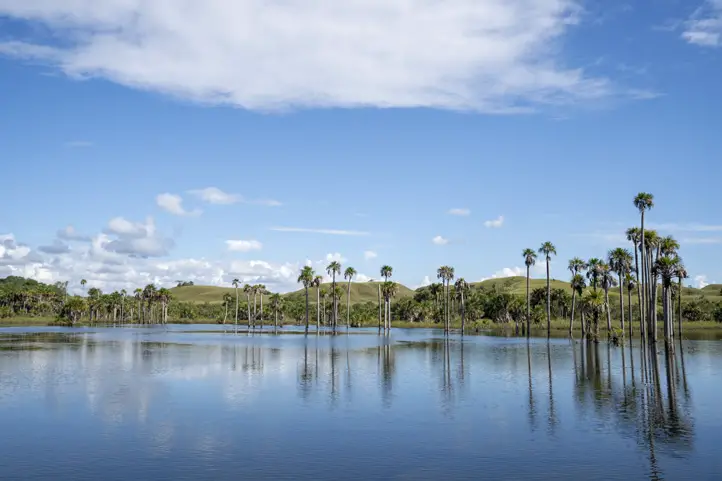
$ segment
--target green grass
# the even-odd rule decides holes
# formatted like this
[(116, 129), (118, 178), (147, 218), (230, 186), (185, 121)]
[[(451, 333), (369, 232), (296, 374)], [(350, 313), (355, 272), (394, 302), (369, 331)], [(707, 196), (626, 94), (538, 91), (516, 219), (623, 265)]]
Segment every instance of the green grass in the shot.
[(13, 317), (7, 318), (0, 319), (0, 327), (17, 326), (47, 326), (55, 320), (53, 317)]
[[(228, 293), (235, 298), (235, 291), (233, 287), (228, 288), (213, 286), (187, 286), (183, 287), (176, 287), (171, 289), (175, 300), (184, 302), (209, 303), (221, 303), (225, 293)], [(378, 282), (357, 283), (351, 282), (351, 303), (377, 302), (378, 296)], [(396, 299), (403, 297), (409, 297), (414, 295), (414, 291), (400, 284), (399, 289)], [(299, 290), (284, 294), (283, 297), (289, 299), (297, 298), (300, 299), (305, 297), (304, 288)], [(309, 298), (310, 302), (315, 304), (316, 296), (316, 289), (309, 289)], [(331, 283), (325, 283), (320, 286), (330, 292), (331, 287)], [(338, 282), (337, 284), (342, 287), (345, 294), (346, 286), (346, 282)], [(245, 300), (245, 294), (239, 289), (239, 299)], [(264, 304), (269, 300), (268, 296), (264, 296)], [(346, 303), (345, 295), (341, 302)]]

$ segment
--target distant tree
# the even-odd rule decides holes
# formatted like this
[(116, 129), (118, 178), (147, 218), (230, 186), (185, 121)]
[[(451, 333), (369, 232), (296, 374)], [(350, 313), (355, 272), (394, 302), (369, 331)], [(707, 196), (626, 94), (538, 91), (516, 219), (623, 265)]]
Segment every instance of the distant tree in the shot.
[(350, 326), (350, 298), (351, 282), (353, 277), (357, 274), (356, 270), (352, 267), (347, 267), (344, 273), (344, 277), (347, 281), (347, 331)]
[(305, 321), (305, 334), (308, 334), (309, 322), (309, 307), (308, 290), (311, 286), (313, 282), (315, 274), (313, 270), (310, 266), (306, 266), (301, 269), (297, 282), (303, 285), (305, 292), (305, 302), (306, 306)]
[(548, 337), (550, 337), (551, 331), (551, 300), (550, 277), (550, 266), (551, 256), (557, 254), (555, 246), (550, 242), (544, 242), (539, 249), (539, 253), (544, 255), (546, 263), (547, 296), (547, 331)]
[[(646, 248), (644, 224), (645, 218), (645, 212), (653, 208), (654, 204), (653, 200), (654, 198), (652, 194), (644, 192), (639, 192), (632, 202), (639, 212), (641, 220), (640, 232), (641, 236), (640, 240), (641, 256), (642, 284), (649, 284), (649, 281), (643, 280), (651, 278), (650, 272), (651, 268), (646, 255)], [(650, 296), (645, 288), (642, 297), (642, 304), (644, 304)], [(656, 341), (656, 328), (650, 329), (649, 336)], [(643, 307), (642, 312), (643, 317), (644, 317), (646, 309)]]
[[(238, 315), (239, 311), (238, 296), (238, 288), (240, 284), (240, 282), (238, 278), (234, 278), (232, 282), (235, 292), (235, 324), (237, 327), (238, 323)], [(223, 322), (225, 325), (225, 318), (224, 316), (224, 322)]]
[[(332, 277), (332, 293), (335, 293), (336, 287), (336, 275), (340, 275), (342, 266), (339, 262), (333, 261), (326, 267), (326, 271), (328, 275)], [(332, 301), (333, 301), (333, 315), (332, 319), (333, 329), (335, 333), (337, 326), (337, 300), (334, 294)]]
[(570, 284), (572, 289), (572, 304), (570, 321), (569, 330), (570, 337), (572, 334), (575, 312), (576, 303), (576, 299), (577, 295), (581, 298), (583, 291), (586, 286), (584, 278), (581, 274), (575, 273), (572, 277)]
[(531, 318), (530, 305), (530, 267), (536, 264), (537, 254), (533, 249), (528, 248), (523, 250), (522, 254), (526, 268), (526, 329), (527, 337), (531, 336), (530, 335)]

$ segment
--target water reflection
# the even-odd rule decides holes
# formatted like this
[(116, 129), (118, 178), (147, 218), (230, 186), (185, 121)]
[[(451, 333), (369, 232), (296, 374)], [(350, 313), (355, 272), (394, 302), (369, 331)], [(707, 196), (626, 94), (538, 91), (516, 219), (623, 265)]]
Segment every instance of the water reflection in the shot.
[[(492, 478), (518, 479), (548, 472), (567, 479), (671, 479), (695, 463), (697, 477), (705, 478), (717, 438), (695, 443), (701, 427), (694, 418), (710, 401), (699, 402), (701, 380), (722, 356), (722, 349), (709, 344), (651, 349), (631, 343), (619, 346), (560, 340), (476, 337), (443, 337), (431, 332), (397, 333), (393, 336), (255, 336), (125, 331), (102, 335), (85, 332), (0, 335), (0, 413), (18, 435), (12, 442), (0, 440), (0, 450), (19, 466), (26, 466), (42, 446), (50, 451), (48, 464), (63, 467), (71, 445), (82, 445), (90, 456), (103, 459), (106, 440), (119, 460), (148, 455), (147, 462), (172, 459), (179, 478), (202, 474), (189, 464), (199, 458), (223, 471), (219, 478), (245, 477), (258, 480), (259, 472), (306, 479), (373, 479), (405, 476), (412, 479), (472, 478), (485, 471)], [(50, 449), (31, 432), (64, 437)], [(720, 415), (709, 408), (704, 413), (714, 423)], [(706, 397), (714, 402), (720, 392), (707, 389)], [(319, 466), (309, 464), (308, 458), (324, 460)], [(239, 446), (245, 457), (240, 468)], [(575, 463), (583, 455), (585, 466)]]

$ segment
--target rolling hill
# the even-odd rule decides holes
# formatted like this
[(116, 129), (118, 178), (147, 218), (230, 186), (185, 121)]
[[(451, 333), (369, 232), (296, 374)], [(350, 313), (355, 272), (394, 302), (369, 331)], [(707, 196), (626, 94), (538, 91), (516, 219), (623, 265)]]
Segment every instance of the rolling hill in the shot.
[[(203, 286), (185, 286), (170, 289), (176, 300), (188, 302), (199, 302), (220, 303), (225, 293), (235, 296), (235, 290), (231, 287)], [(526, 291), (526, 277), (518, 277), (488, 279), (484, 281), (470, 284), (472, 289), (488, 289), (505, 287), (515, 294), (524, 295)], [(377, 302), (378, 294), (378, 282), (371, 282), (363, 283), (351, 282), (351, 303), (368, 302)], [(721, 284), (711, 284), (702, 289), (683, 287), (683, 296), (702, 296), (714, 302), (722, 300), (722, 295), (720, 294)], [(571, 289), (567, 281), (551, 279), (551, 289), (561, 288), (571, 293)], [(397, 298), (414, 296), (415, 291), (403, 285), (399, 285), (399, 291)], [(530, 279), (530, 290), (546, 287), (546, 279)], [(304, 289), (298, 290), (284, 294), (285, 299), (304, 298)], [(315, 303), (316, 294), (315, 289), (310, 289), (309, 294), (310, 302)], [(610, 296), (618, 296), (618, 286), (610, 290)], [(330, 291), (331, 283), (323, 283), (322, 288)], [(239, 297), (244, 300), (245, 296), (239, 288)], [(346, 284), (342, 282), (338, 284), (345, 290)], [(635, 302), (636, 302), (636, 295), (632, 294)], [(267, 301), (266, 295), (263, 302)]]

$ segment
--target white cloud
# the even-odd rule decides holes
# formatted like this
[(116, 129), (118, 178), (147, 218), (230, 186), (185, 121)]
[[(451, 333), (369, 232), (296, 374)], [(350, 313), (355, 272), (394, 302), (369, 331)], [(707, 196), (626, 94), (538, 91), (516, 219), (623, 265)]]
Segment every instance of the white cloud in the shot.
[(364, 250), (364, 258), (365, 260), (369, 260), (377, 258), (378, 256), (376, 252), (370, 250), (366, 250), (365, 252)]
[(430, 280), (429, 276), (425, 276), (420, 284), (414, 288), (426, 287), (432, 284), (431, 278)]
[(705, 287), (710, 284), (707, 279), (707, 275), (698, 275), (693, 278), (695, 287), (700, 288), (700, 289)]
[(254, 250), (262, 250), (262, 243), (256, 240), (227, 240), (226, 243), (229, 251), (233, 251), (248, 252)]
[(445, 245), (449, 243), (449, 240), (439, 235), (437, 235), (432, 239), (432, 243), (436, 244), (437, 245)]
[[(325, 258), (325, 262), (326, 264), (324, 265), (327, 265), (334, 261), (338, 262), (343, 265), (343, 264), (348, 260), (339, 253), (328, 253)], [(319, 261), (320, 263), (324, 261)]]
[(309, 233), (325, 234), (329, 235), (352, 236), (365, 236), (369, 235), (369, 232), (358, 231), (348, 230), (326, 229), (303, 228), (289, 227), (273, 227), (269, 230), (280, 232)]
[(453, 208), (448, 211), (449, 215), (460, 216), (469, 216), (471, 212), (469, 209), (465, 208)]
[(177, 0), (169, 3), (152, 0), (0, 0), (0, 15), (41, 25), (60, 41), (44, 45), (20, 41), (7, 34), (0, 46), (0, 53), (48, 62), (74, 78), (100, 77), (134, 88), (156, 91), (196, 101), (260, 110), (296, 107), (426, 107), (452, 109), (471, 109), (494, 113), (524, 112), (552, 104), (570, 105), (612, 96), (635, 95), (617, 88), (609, 79), (590, 77), (582, 68), (567, 66), (559, 44), (579, 19), (579, 0), (458, 0), (451, 2), (416, 0), (350, 0), (339, 2), (268, 2), (264, 0)]
[(52, 254), (56, 254), (65, 253), (70, 251), (70, 246), (62, 241), (56, 239), (51, 245), (41, 246), (37, 249), (42, 252)]
[(148, 218), (145, 224), (132, 222), (122, 217), (115, 217), (109, 221), (106, 231), (107, 233), (126, 236), (139, 237), (150, 235), (155, 232), (154, 222), (152, 218)]
[(504, 222), (504, 217), (505, 216), (501, 215), (497, 218), (492, 220), (488, 220), (484, 222), (484, 226), (488, 228), (501, 228)]
[[(516, 266), (514, 267), (505, 267), (495, 272), (490, 276), (481, 278), (479, 282), (489, 279), (512, 277), (517, 277), (519, 276), (526, 277), (526, 267), (520, 267)], [(536, 275), (545, 274), (546, 270), (546, 266), (545, 262), (537, 262), (530, 270), (532, 275)]]
[(722, 238), (706, 237), (700, 238), (684, 238), (680, 241), (682, 245), (687, 244), (717, 244), (722, 243)]
[(197, 197), (205, 202), (212, 204), (234, 204), (242, 201), (244, 199), (238, 194), (229, 194), (215, 187), (206, 187), (208, 188), (189, 190), (188, 193)]
[(173, 240), (160, 236), (156, 231), (155, 224), (152, 217), (148, 217), (145, 223), (135, 223), (121, 217), (112, 218), (104, 232), (117, 238), (112, 239), (106, 236), (93, 239), (97, 249), (133, 256), (148, 257), (161, 257), (167, 255), (169, 250), (173, 245)]
[(258, 205), (273, 207), (278, 207), (284, 205), (279, 201), (271, 199), (259, 199), (257, 200), (252, 200), (248, 201), (248, 203)]
[(91, 240), (90, 236), (83, 235), (78, 233), (72, 225), (69, 225), (63, 229), (58, 230), (57, 234), (56, 234), (59, 239), (70, 241), (77, 241), (88, 242)]
[(700, 46), (711, 47), (718, 47), (722, 46), (722, 0), (706, 0), (690, 17), (684, 24), (684, 30), (681, 35), (683, 39), (689, 43)]
[(168, 212), (175, 215), (182, 216), (193, 216), (200, 215), (201, 211), (197, 209), (190, 211), (185, 210), (182, 205), (182, 197), (178, 195), (168, 193), (158, 194), (156, 199), (157, 205)]

